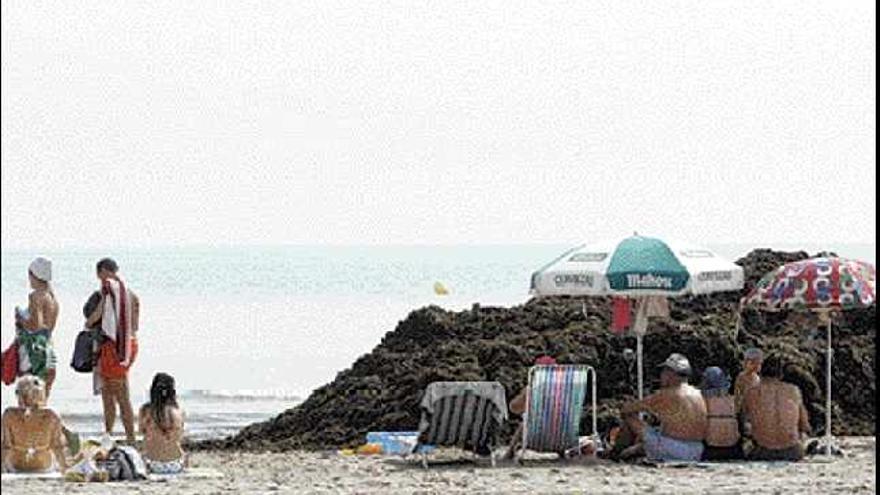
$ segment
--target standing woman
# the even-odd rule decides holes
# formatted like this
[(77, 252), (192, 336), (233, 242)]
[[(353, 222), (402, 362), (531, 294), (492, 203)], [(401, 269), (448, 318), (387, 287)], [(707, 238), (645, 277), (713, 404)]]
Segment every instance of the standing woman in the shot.
[(56, 376), (56, 358), (52, 343), (52, 337), (59, 312), (59, 305), (50, 284), (52, 277), (52, 261), (44, 257), (36, 257), (29, 266), (28, 273), (31, 290), (27, 310), (16, 309), (15, 319), (16, 327), (16, 338), (19, 348), (19, 376), (32, 375), (39, 377), (45, 384), (45, 394), (47, 399)]
[(141, 407), (139, 413), (139, 428), (144, 437), (144, 458), (149, 471), (156, 474), (176, 474), (182, 472), (185, 466), (185, 456), (181, 445), (184, 429), (183, 413), (177, 402), (174, 378), (165, 373), (157, 373), (154, 377), (150, 391), (150, 402)]

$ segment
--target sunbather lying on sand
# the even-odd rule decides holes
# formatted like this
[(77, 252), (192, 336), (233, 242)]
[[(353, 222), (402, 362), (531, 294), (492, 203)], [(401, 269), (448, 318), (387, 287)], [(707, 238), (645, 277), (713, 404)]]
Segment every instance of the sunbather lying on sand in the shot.
[[(642, 400), (627, 403), (621, 409), (622, 418), (624, 423), (611, 454), (611, 458), (620, 457), (625, 458), (637, 456), (643, 453), (651, 460), (662, 461), (680, 460), (685, 461), (700, 461), (703, 451), (703, 443), (707, 429), (707, 411), (705, 402), (699, 390), (687, 383), (692, 371), (688, 359), (679, 354), (671, 354), (661, 366), (661, 390)], [(660, 419), (661, 427), (659, 431), (643, 422), (637, 413), (644, 412), (652, 413)]]
[(7, 472), (48, 472), (67, 469), (65, 453), (66, 443), (60, 419), (56, 413), (50, 409), (45, 408), (45, 386), (43, 381), (35, 376), (27, 375), (20, 378), (16, 386), (16, 394), (18, 398), (18, 407), (10, 407), (2, 415), (2, 471)]

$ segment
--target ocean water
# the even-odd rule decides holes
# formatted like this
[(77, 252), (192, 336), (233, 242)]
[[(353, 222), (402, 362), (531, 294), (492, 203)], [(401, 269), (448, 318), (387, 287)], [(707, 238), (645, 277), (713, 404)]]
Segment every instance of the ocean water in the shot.
[[(91, 395), (91, 375), (76, 373), (68, 366), (75, 337), (83, 326), (82, 304), (98, 286), (93, 267), (98, 259), (110, 253), (120, 264), (122, 274), (142, 301), (139, 357), (129, 376), (135, 408), (146, 401), (152, 375), (160, 370), (175, 375), (182, 405), (187, 412), (187, 433), (195, 437), (223, 436), (255, 421), (266, 419), (292, 406), (371, 349), (412, 310), (430, 304), (458, 310), (478, 302), (483, 305), (512, 305), (527, 301), (530, 274), (571, 246), (561, 245), (532, 245), (524, 246), (384, 247), (328, 247), (306, 246), (218, 248), (120, 249), (111, 251), (75, 250), (44, 252), (2, 250), (2, 291), (0, 333), (4, 350), (14, 336), (14, 306), (27, 304), (27, 265), (38, 253), (54, 259), (54, 288), (62, 307), (54, 338), (59, 361), (58, 375), (50, 403), (69, 426), (88, 435), (101, 432), (101, 398)], [(875, 245), (812, 245), (796, 244), (765, 246), (783, 249), (832, 250), (843, 256), (875, 262)], [(746, 254), (753, 246), (727, 244), (711, 246), (732, 260)], [(2, 387), (3, 408), (15, 402), (12, 387)], [(435, 295), (433, 286), (438, 280), (450, 290), (448, 296)]]

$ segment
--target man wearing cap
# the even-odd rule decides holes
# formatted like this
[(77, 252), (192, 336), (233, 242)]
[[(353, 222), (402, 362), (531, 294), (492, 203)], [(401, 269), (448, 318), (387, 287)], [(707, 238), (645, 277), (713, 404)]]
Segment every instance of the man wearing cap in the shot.
[(29, 298), (27, 311), (16, 308), (15, 316), (16, 330), (16, 338), (19, 348), (19, 375), (35, 375), (45, 382), (46, 399), (48, 398), (56, 373), (56, 357), (52, 345), (52, 336), (59, 312), (59, 305), (51, 288), (50, 283), (52, 279), (52, 261), (44, 257), (37, 257), (30, 264), (28, 270), (29, 281), (32, 289)]
[[(702, 456), (708, 423), (706, 404), (699, 390), (688, 384), (688, 378), (692, 372), (689, 361), (683, 355), (673, 353), (660, 366), (661, 370), (660, 374), (661, 390), (641, 400), (629, 402), (620, 409), (625, 425), (618, 437), (618, 445), (615, 450), (627, 444), (636, 444), (622, 452), (624, 458), (639, 453), (643, 450), (648, 459), (654, 461), (699, 461)], [(637, 413), (650, 412), (660, 420), (661, 426), (659, 430), (644, 423)]]
[(737, 377), (734, 386), (734, 400), (736, 412), (740, 413), (742, 410), (743, 401), (748, 390), (760, 384), (760, 375), (763, 359), (763, 354), (761, 350), (757, 348), (748, 348), (744, 354), (743, 371)]

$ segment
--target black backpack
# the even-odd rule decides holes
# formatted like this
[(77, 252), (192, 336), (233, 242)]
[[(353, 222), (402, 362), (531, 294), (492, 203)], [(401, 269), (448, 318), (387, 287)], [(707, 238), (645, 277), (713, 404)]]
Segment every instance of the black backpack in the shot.
[(135, 481), (147, 479), (147, 474), (145, 464), (139, 453), (133, 447), (123, 446), (111, 449), (106, 460), (98, 461), (97, 465), (101, 469), (106, 470), (110, 481)]
[(98, 360), (99, 336), (99, 330), (93, 329), (87, 329), (81, 331), (77, 336), (75, 343), (74, 350), (71, 362), (71, 366), (75, 371), (83, 373), (89, 373), (93, 371)]
[[(86, 328), (78, 334), (75, 343), (73, 356), (71, 362), (71, 366), (75, 371), (83, 373), (88, 373), (92, 372), (97, 364), (98, 358), (98, 350), (101, 343), (100, 319), (92, 329)], [(92, 314), (101, 302), (102, 296), (100, 291), (95, 291), (91, 295), (83, 307), (83, 314), (86, 319)]]

